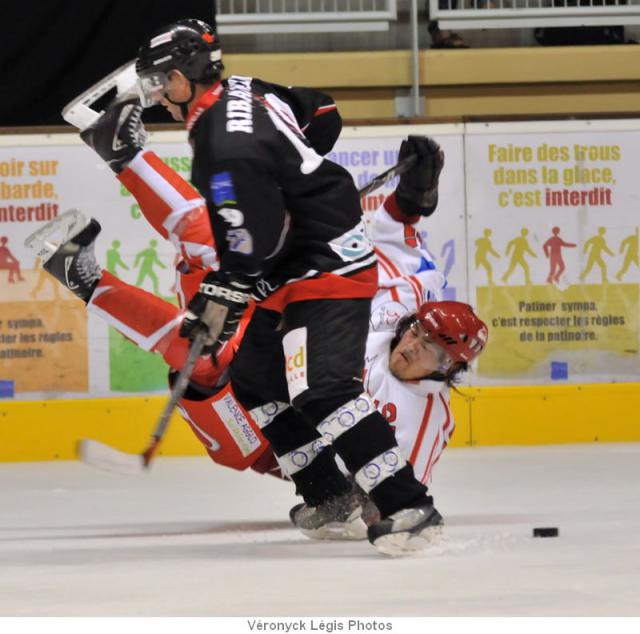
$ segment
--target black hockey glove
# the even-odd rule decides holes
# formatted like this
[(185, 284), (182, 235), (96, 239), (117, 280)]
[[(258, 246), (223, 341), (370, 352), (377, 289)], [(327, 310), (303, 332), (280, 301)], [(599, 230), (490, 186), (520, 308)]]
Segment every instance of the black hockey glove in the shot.
[(444, 154), (439, 145), (433, 140), (427, 137), (419, 136), (410, 136), (400, 144), (399, 162), (408, 156), (414, 154), (418, 157), (417, 163), (401, 176), (396, 191), (396, 197), (399, 205), (403, 212), (409, 216), (421, 215), (428, 216), (434, 212), (438, 202), (438, 186), (439, 176), (444, 164)]
[(250, 299), (250, 295), (246, 287), (230, 282), (223, 281), (218, 273), (210, 272), (201, 283), (198, 291), (189, 303), (179, 334), (192, 340), (199, 331), (206, 330), (209, 335), (206, 341), (204, 351), (213, 352), (232, 337), (236, 331), (241, 317)]
[(125, 94), (115, 99), (97, 121), (80, 133), (81, 139), (94, 150), (109, 166), (116, 173), (120, 173), (144, 146), (147, 135), (141, 119), (143, 109), (138, 96), (131, 94)]

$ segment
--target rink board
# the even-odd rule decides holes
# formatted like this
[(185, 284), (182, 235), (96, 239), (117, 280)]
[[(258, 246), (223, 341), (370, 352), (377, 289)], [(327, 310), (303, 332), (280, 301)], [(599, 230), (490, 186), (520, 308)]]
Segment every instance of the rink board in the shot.
[[(640, 426), (637, 421), (637, 413), (640, 409), (640, 383), (594, 385), (461, 388), (462, 394), (451, 394), (456, 427), (450, 446), (533, 445), (586, 442), (640, 442)], [(165, 402), (164, 397), (132, 397), (116, 399), (59, 400), (46, 402), (0, 401), (0, 461), (31, 461), (61, 459), (74, 459), (77, 441), (82, 438), (94, 438), (128, 452), (142, 452)], [(184, 421), (176, 414), (160, 455), (175, 456), (203, 455), (203, 449)]]
[[(408, 134), (428, 134), (440, 141), (448, 160), (440, 182), (439, 213), (420, 223), (420, 234), (448, 279), (447, 298), (471, 302), (490, 327), (490, 345), (453, 399), (456, 424), (453, 446), (640, 440), (637, 412), (640, 399), (640, 284), (637, 170), (640, 120), (516, 122), (345, 128), (331, 158), (347, 168), (359, 187), (395, 162), (401, 140)], [(0, 461), (71, 459), (79, 438), (95, 438), (129, 451), (142, 451), (165, 401), (166, 381), (162, 359), (138, 351), (45, 275), (36, 257), (21, 246), (27, 234), (64, 208), (78, 207), (104, 221), (97, 258), (123, 280), (166, 299), (173, 298), (173, 247), (152, 233), (131, 196), (73, 134), (1, 136), (0, 154), (5, 172), (0, 228), (21, 267), (23, 279), (10, 284), (11, 271), (1, 271), (0, 368)], [(182, 131), (151, 134), (151, 145), (173, 169), (188, 177), (191, 156)], [(195, 455), (203, 451), (183, 421), (176, 420), (162, 450), (165, 455)], [(396, 184), (392, 182), (364, 200), (365, 219)], [(559, 279), (548, 282), (554, 270)]]

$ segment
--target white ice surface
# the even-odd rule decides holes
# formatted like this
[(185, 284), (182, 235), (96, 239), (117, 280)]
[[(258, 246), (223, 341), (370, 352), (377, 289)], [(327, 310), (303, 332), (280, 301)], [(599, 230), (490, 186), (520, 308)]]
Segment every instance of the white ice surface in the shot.
[[(441, 542), (422, 555), (400, 559), (383, 558), (367, 543), (310, 542), (288, 526), (287, 513), (294, 500), (291, 486), (268, 476), (234, 472), (215, 466), (206, 459), (157, 459), (149, 473), (135, 478), (104, 473), (75, 462), (0, 464), (0, 616), (383, 616), (508, 615), (521, 616), (640, 615), (640, 444), (599, 444), (550, 447), (465, 449), (447, 450), (435, 471), (434, 496), (448, 526)], [(534, 526), (559, 526), (560, 538), (531, 538)]]

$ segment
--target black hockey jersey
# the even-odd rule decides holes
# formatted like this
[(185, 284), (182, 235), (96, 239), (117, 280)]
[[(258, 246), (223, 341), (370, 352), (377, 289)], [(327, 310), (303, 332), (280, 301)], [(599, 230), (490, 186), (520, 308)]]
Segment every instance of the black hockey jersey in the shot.
[(192, 181), (206, 199), (221, 272), (230, 279), (250, 284), (265, 307), (278, 309), (290, 302), (305, 299), (373, 296), (376, 289), (375, 255), (365, 235), (359, 197), (351, 176), (345, 169), (323, 158), (321, 154), (330, 150), (340, 131), (340, 119), (330, 98), (316, 91), (278, 86), (247, 77), (233, 76), (214, 85), (192, 107), (186, 123), (194, 153)]

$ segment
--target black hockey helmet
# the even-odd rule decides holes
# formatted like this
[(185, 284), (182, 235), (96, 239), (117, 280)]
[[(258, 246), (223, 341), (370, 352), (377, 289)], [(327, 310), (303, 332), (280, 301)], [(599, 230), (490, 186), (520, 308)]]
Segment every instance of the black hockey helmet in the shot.
[(218, 79), (224, 68), (221, 60), (222, 54), (219, 38), (214, 29), (204, 22), (196, 19), (185, 19), (168, 25), (158, 30), (139, 48), (136, 63), (136, 72), (140, 80), (143, 105), (153, 105), (160, 86), (166, 82), (166, 77), (171, 70), (179, 70), (190, 82), (203, 83), (211, 83)]

